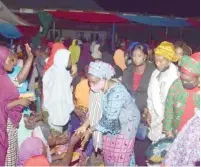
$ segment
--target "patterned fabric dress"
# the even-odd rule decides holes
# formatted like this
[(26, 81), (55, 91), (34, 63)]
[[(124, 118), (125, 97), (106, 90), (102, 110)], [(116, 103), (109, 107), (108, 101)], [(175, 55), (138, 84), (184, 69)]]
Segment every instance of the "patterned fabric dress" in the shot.
[(106, 166), (127, 166), (135, 164), (134, 155), (134, 148), (136, 132), (140, 122), (140, 114), (138, 108), (137, 108), (134, 100), (123, 85), (117, 82), (112, 88), (108, 90), (106, 94), (103, 95), (102, 108), (103, 106), (103, 115), (99, 123), (96, 127), (97, 130), (103, 133), (103, 152), (104, 162)]
[(191, 118), (178, 135), (168, 152), (165, 158), (164, 163), (165, 166), (195, 166), (196, 162), (200, 161), (200, 117), (197, 115), (196, 115), (192, 118)]
[(18, 132), (17, 128), (15, 128), (10, 120), (11, 119), (8, 119), (7, 124), (8, 141), (8, 147), (6, 159), (6, 163), (5, 166), (16, 166), (18, 158), (18, 150), (19, 152), (18, 143)]
[[(165, 112), (164, 121), (163, 126), (164, 124), (164, 130), (167, 132), (174, 131), (172, 132), (177, 132), (178, 129), (183, 118), (181, 117), (185, 114), (185, 110), (190, 99), (192, 101), (194, 108), (187, 112), (194, 112), (194, 111), (195, 108), (199, 109), (200, 107), (200, 92), (198, 88), (191, 92), (183, 88), (183, 87), (182, 83), (180, 79), (177, 79), (172, 85), (170, 88), (166, 101), (165, 108)], [(187, 98), (189, 97), (191, 93), (193, 93), (191, 99)]]

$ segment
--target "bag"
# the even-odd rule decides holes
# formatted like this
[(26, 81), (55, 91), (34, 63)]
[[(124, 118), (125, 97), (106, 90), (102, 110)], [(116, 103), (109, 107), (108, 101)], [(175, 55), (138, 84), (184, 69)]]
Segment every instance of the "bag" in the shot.
[(165, 138), (161, 139), (155, 143), (151, 144), (148, 148), (145, 153), (145, 155), (149, 161), (149, 162), (154, 164), (158, 164), (162, 163), (164, 159), (166, 154), (174, 140), (174, 138)]
[(140, 123), (137, 131), (136, 138), (140, 140), (145, 140), (147, 136), (148, 132), (148, 128), (144, 123)]

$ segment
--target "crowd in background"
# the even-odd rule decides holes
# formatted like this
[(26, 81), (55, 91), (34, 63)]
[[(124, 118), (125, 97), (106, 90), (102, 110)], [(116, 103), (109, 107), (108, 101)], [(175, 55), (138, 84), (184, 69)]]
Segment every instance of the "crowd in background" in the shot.
[(5, 46), (0, 46), (0, 93), (0, 166), (43, 166), (94, 165), (94, 159), (101, 157), (98, 165), (113, 166), (150, 166), (154, 165), (175, 166), (197, 166), (200, 161), (200, 52), (194, 51), (186, 43), (179, 41), (174, 44), (167, 41), (162, 42), (154, 48), (145, 43), (120, 41), (115, 51), (111, 51), (109, 43), (102, 44), (97, 41), (89, 42), (82, 40), (62, 39), (58, 42), (52, 42), (35, 48), (26, 43), (21, 51)]

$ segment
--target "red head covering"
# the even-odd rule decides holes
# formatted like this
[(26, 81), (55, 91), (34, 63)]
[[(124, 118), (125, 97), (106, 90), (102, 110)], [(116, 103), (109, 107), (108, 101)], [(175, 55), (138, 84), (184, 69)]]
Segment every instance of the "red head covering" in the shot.
[(180, 70), (180, 72), (182, 72), (192, 76), (196, 76), (200, 75), (200, 52), (197, 52), (195, 53), (190, 56), (183, 56), (179, 62), (179, 66), (181, 67)]
[(46, 65), (45, 64), (44, 73), (53, 65), (53, 64), (55, 53), (60, 49), (65, 49), (65, 46), (61, 43), (56, 43), (52, 45), (52, 48), (50, 56), (48, 61)]
[(46, 157), (43, 155), (39, 155), (41, 156), (37, 156), (30, 158), (26, 161), (25, 162), (23, 165), (24, 166), (42, 166), (40, 167), (45, 166), (50, 166), (48, 161)]
[(200, 62), (200, 52), (195, 52), (197, 53), (192, 54), (190, 57), (195, 60), (195, 61)]

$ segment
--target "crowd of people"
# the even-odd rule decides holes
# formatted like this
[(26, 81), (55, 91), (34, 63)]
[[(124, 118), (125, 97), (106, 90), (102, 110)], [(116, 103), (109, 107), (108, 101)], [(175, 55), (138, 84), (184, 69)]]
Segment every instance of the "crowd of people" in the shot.
[(197, 166), (200, 161), (200, 52), (194, 52), (186, 43), (179, 41), (174, 44), (167, 41), (162, 42), (154, 48), (146, 44), (138, 42), (132, 42), (127, 46), (125, 42), (121, 41), (113, 53), (108, 44), (101, 44), (96, 41), (90, 42), (75, 39), (71, 42), (66, 42), (61, 41), (41, 46), (33, 47), (25, 43), (25, 52), (20, 54), (6, 46), (0, 46), (0, 108), (0, 166), (66, 166), (70, 165), (87, 166), (93, 165), (93, 158), (101, 157), (99, 165), (112, 166), (147, 166), (151, 165), (174, 166)]

